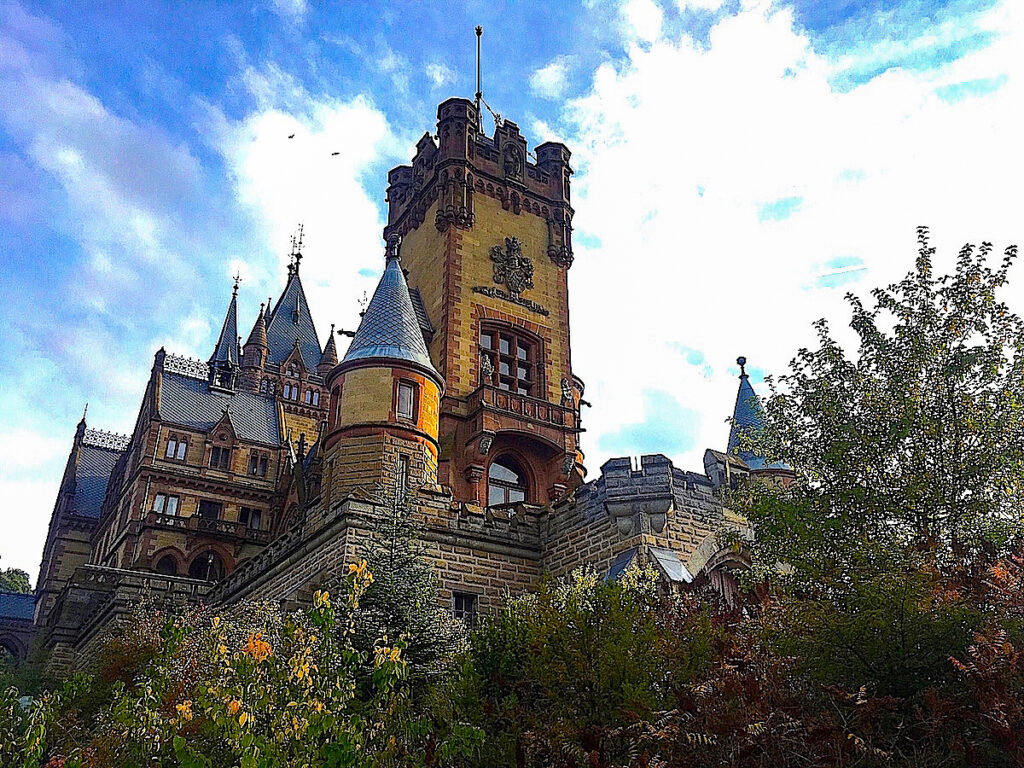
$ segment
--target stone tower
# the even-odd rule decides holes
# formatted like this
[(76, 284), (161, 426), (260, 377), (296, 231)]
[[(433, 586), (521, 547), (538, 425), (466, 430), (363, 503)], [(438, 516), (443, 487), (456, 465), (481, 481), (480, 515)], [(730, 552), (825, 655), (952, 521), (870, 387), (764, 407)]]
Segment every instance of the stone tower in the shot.
[(439, 479), (461, 501), (482, 506), (524, 501), (542, 504), (557, 500), (582, 480), (583, 470), (578, 444), (582, 383), (571, 371), (567, 273), (572, 263), (569, 149), (559, 143), (538, 145), (533, 163), (525, 139), (514, 122), (499, 122), (492, 137), (483, 134), (474, 102), (456, 97), (439, 105), (436, 137), (426, 133), (420, 140), (411, 166), (400, 166), (389, 171), (387, 239), (401, 237), (402, 261), (413, 296), (435, 331), (429, 338), (430, 357), (446, 383), (439, 423)]
[(332, 404), (324, 446), (326, 477), (332, 495), (360, 489), (370, 494), (425, 487), (437, 488), (438, 410), (445, 383), (430, 360), (399, 260), (397, 239), (389, 241), (384, 273), (343, 359), (329, 373), (326, 381)]

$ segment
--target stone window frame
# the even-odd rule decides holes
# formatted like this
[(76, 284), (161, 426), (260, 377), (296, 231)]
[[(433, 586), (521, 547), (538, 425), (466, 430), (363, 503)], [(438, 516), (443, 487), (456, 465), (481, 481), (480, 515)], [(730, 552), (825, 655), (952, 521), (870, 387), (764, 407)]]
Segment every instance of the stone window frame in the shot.
[(477, 593), (453, 591), (453, 616), (458, 620), (465, 622), (467, 626), (472, 627), (476, 624), (479, 614), (479, 596)]
[[(420, 386), (418, 382), (407, 378), (396, 378), (393, 396), (393, 414), (396, 421), (415, 423), (417, 422), (420, 408)], [(405, 388), (411, 391), (411, 406), (408, 415), (404, 414), (401, 410), (401, 402), (402, 392)]]
[[(487, 318), (480, 321), (477, 336), (478, 353), (481, 369), (480, 383), (528, 397), (542, 398), (545, 390), (544, 381), (544, 353), (543, 340), (536, 334), (517, 324)], [(489, 381), (484, 380), (483, 369), (484, 357), (490, 359), (493, 372)], [(508, 354), (501, 351), (502, 336), (510, 342)], [(519, 377), (520, 363), (527, 367), (527, 377)], [(485, 335), (493, 339), (491, 347), (484, 346)], [(501, 366), (507, 362), (510, 373), (502, 373)], [(525, 349), (526, 357), (520, 357), (520, 348)], [(526, 383), (526, 387), (520, 386), (520, 382)]]
[[(176, 494), (170, 494), (162, 492), (158, 492), (154, 494), (152, 511), (161, 514), (169, 516), (178, 516), (181, 508), (180, 500), (180, 496)], [(173, 507), (173, 511), (167, 511), (170, 505), (168, 504), (173, 501), (170, 507)]]
[(187, 458), (188, 436), (180, 436), (175, 433), (171, 433), (168, 437), (168, 439), (164, 454), (164, 459), (175, 461), (183, 461)]
[[(529, 503), (533, 497), (535, 483), (534, 483), (527, 463), (520, 456), (510, 451), (503, 451), (495, 455), (488, 464), (484, 477), (488, 507), (514, 503), (521, 501)], [(508, 469), (512, 469), (502, 464), (503, 460), (515, 465), (522, 480), (522, 486), (516, 486), (507, 481), (499, 479), (494, 482), (496, 486), (503, 489), (504, 495), (504, 501), (493, 504), (491, 502), (491, 469), (496, 464), (501, 464)], [(514, 490), (522, 490), (523, 499), (512, 499), (510, 493)]]

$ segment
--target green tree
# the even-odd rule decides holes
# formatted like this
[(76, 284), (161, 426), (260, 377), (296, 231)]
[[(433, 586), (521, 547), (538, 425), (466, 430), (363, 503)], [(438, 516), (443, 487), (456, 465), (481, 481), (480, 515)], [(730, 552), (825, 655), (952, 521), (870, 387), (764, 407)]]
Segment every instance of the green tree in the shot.
[(14, 568), (0, 569), (0, 590), (2, 590), (19, 593), (28, 593), (32, 591), (28, 573), (20, 569)]

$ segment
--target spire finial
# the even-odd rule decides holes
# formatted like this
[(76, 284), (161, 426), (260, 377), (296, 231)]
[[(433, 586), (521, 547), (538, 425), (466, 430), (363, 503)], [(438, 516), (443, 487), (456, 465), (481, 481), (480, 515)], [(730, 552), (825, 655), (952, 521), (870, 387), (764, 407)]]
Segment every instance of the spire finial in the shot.
[(234, 283), (233, 290), (233, 297), (237, 297), (239, 288), (239, 285), (242, 280), (240, 273), (236, 271), (236, 274), (233, 278)]
[(294, 263), (290, 268), (290, 274), (298, 274), (300, 263), (303, 256), (302, 252), (304, 233), (304, 225), (300, 222), (297, 228), (296, 234), (291, 236), (291, 252), (289, 257)]
[(740, 376), (742, 378), (746, 378), (747, 376), (745, 369), (745, 366), (747, 361), (744, 355), (737, 358), (737, 363), (740, 367), (741, 371)]
[(81, 417), (81, 422), (85, 423), (86, 421), (87, 414), (89, 403), (88, 405), (88, 401), (85, 405), (83, 412), (82, 419)]
[(398, 234), (393, 232), (387, 236), (386, 255), (386, 261), (396, 260), (400, 260), (400, 244), (401, 240)]

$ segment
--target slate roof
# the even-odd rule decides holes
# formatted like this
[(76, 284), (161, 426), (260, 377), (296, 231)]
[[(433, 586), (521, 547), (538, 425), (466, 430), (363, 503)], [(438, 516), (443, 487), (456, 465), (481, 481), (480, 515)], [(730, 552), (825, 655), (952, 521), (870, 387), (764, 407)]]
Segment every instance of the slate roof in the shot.
[(266, 324), (264, 307), (261, 305), (259, 314), (256, 320), (245, 346), (254, 345), (264, 347), (268, 347), (268, 339), (266, 331)]
[(336, 346), (334, 336), (334, 326), (332, 325), (328, 340), (325, 346), (318, 365), (326, 365), (332, 367), (336, 365), (338, 361)]
[(226, 408), (230, 408), (230, 419), (238, 437), (243, 440), (271, 445), (280, 445), (280, 433), (277, 408), (272, 398), (246, 392), (227, 393), (209, 389), (208, 382), (171, 372), (165, 369), (163, 373), (160, 400), (160, 416), (164, 420), (184, 427), (207, 431), (222, 419)]
[(388, 257), (384, 272), (353, 339), (343, 358), (343, 363), (355, 360), (380, 359), (405, 360), (416, 364), (434, 376), (440, 384), (443, 380), (431, 362), (404, 275), (398, 257)]
[(422, 297), (418, 288), (409, 287), (409, 292), (417, 320), (424, 336), (427, 341), (431, 338), (435, 330), (428, 316)]
[(749, 381), (749, 377), (743, 368), (746, 358), (739, 358), (741, 367), (740, 381), (729, 438), (728, 453), (739, 456), (751, 470), (768, 469), (789, 469), (788, 465), (780, 462), (770, 463), (764, 458), (747, 449), (739, 449), (741, 437), (745, 435), (756, 436), (765, 427), (765, 415), (761, 404)]
[(0, 590), (0, 618), (33, 620), (34, 615), (35, 595), (31, 593), (18, 593)]
[(80, 447), (75, 472), (75, 490), (72, 509), (77, 515), (98, 519), (110, 475), (117, 461), (124, 452), (83, 443)]
[(301, 356), (307, 370), (315, 371), (321, 355), (321, 349), (301, 282), (297, 272), (290, 275), (289, 280), (270, 317), (267, 327), (267, 335), (269, 352), (268, 363), (282, 364), (291, 353), (296, 341), (298, 341)]
[(226, 316), (214, 351), (208, 363), (229, 363), (235, 365), (239, 363), (240, 356), (238, 346), (237, 317), (237, 291), (232, 296)]

